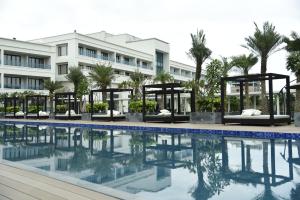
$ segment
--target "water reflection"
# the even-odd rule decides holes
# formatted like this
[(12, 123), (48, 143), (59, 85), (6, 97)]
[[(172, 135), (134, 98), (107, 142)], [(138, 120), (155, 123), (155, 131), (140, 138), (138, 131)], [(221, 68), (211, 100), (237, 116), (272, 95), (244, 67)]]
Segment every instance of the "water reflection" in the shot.
[[(241, 138), (210, 136), (186, 134), (175, 134), (114, 130), (68, 127), (58, 127), (31, 125), (0, 124), (0, 155), (2, 159), (18, 162), (23, 164), (92, 182), (132, 193), (136, 193), (145, 198), (168, 199), (167, 191), (187, 195), (179, 199), (194, 199), (198, 200), (215, 199), (232, 199), (234, 194), (229, 195), (230, 191), (242, 186), (247, 190), (259, 191), (244, 194), (244, 199), (262, 199), (266, 200), (281, 199), (300, 199), (300, 141), (288, 140), (261, 139), (257, 140)], [(178, 174), (183, 172), (191, 179), (183, 183)], [(183, 192), (176, 189), (177, 183), (187, 186)]]

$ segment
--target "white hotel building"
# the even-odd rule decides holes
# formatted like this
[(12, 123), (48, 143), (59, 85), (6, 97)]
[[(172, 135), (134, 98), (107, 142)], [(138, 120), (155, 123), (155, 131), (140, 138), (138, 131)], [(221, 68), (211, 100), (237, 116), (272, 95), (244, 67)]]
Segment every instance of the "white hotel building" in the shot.
[(166, 42), (155, 38), (143, 39), (127, 34), (114, 35), (103, 31), (84, 35), (75, 32), (56, 36), (42, 38), (29, 41), (21, 41), (13, 39), (0, 38), (0, 67), (1, 93), (6, 92), (10, 93), (16, 91), (20, 92), (28, 90), (33, 90), (36, 92), (47, 94), (43, 84), (45, 79), (63, 82), (67, 92), (72, 90), (72, 85), (66, 80), (65, 76), (68, 72), (70, 67), (80, 65), (85, 75), (98, 63), (110, 63), (116, 74), (112, 87), (116, 87), (118, 83), (129, 78), (129, 74), (137, 70), (149, 77), (153, 77), (162, 70), (169, 72), (173, 75), (176, 81), (184, 81), (191, 80), (195, 73), (195, 67), (174, 61), (170, 60), (170, 45)]

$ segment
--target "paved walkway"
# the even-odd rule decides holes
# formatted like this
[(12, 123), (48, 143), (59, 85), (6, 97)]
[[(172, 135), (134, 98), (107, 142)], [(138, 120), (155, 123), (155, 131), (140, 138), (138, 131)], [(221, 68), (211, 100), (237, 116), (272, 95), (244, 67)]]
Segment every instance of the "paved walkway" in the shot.
[[(152, 123), (146, 122), (148, 123), (140, 122), (128, 122), (124, 121), (116, 122), (106, 122), (94, 121), (72, 120), (38, 120), (18, 119), (12, 119), (15, 121), (32, 121), (36, 122), (38, 121), (42, 122), (63, 123), (68, 123), (75, 124), (73, 123), (88, 124), (111, 125), (137, 126), (150, 127), (158, 127), (181, 128), (203, 129), (220, 130), (228, 130), (249, 131), (253, 131), (272, 132), (295, 133), (296, 133), (300, 134), (300, 127), (295, 127), (294, 124), (289, 125), (267, 126), (250, 126), (234, 125), (212, 124), (202, 124), (180, 123)], [(0, 121), (3, 120), (10, 120), (8, 119), (0, 119)]]
[(103, 194), (80, 187), (41, 175), (31, 172), (16, 168), (0, 163), (0, 200), (10, 200), (8, 199), (18, 200), (70, 200), (117, 200), (116, 198), (110, 197)]

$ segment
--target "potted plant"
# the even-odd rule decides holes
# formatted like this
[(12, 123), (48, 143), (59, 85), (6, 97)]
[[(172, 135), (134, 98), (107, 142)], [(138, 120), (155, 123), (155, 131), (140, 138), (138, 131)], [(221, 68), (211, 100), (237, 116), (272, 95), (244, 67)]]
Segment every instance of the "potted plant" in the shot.
[[(135, 122), (142, 122), (143, 120), (143, 116), (142, 112), (143, 104), (142, 100), (134, 100), (129, 103), (129, 111), (131, 112), (126, 113), (126, 118), (128, 121)], [(155, 110), (156, 106), (157, 103), (155, 101), (147, 100), (146, 103), (146, 112), (151, 113), (153, 114)]]

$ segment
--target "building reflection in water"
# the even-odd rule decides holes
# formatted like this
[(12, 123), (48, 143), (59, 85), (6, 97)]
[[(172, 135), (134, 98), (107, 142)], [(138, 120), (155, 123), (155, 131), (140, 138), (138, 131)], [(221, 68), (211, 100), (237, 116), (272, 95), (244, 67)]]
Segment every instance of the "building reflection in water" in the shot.
[[(197, 181), (189, 191), (191, 198), (199, 200), (209, 199), (216, 195), (220, 195), (225, 188), (232, 184), (241, 184), (262, 185), (265, 189), (252, 199), (281, 199), (279, 195), (275, 194), (272, 189), (289, 182), (294, 179), (293, 167), (300, 165), (300, 142), (293, 140), (260, 140), (201, 135), (166, 133), (158, 133), (71, 127), (58, 127), (8, 124), (0, 126), (0, 154), (2, 159), (13, 161), (41, 169), (55, 172), (59, 174), (70, 176), (132, 193), (139, 193), (140, 191), (157, 192), (172, 186), (171, 177), (171, 170), (184, 169), (196, 175)], [(280, 157), (287, 165), (283, 171), (288, 173), (281, 174), (283, 165), (278, 166), (276, 158), (277, 147), (285, 147)], [(291, 189), (291, 199), (298, 199), (300, 191), (300, 186)], [(293, 145), (297, 150), (297, 156), (293, 158)], [(257, 163), (262, 167), (258, 170)]]

